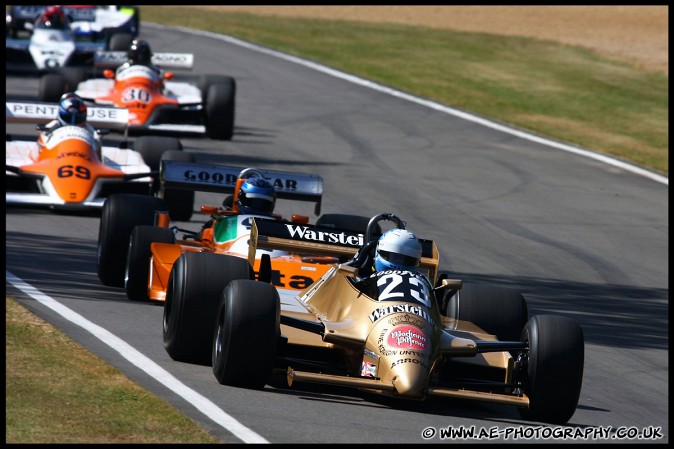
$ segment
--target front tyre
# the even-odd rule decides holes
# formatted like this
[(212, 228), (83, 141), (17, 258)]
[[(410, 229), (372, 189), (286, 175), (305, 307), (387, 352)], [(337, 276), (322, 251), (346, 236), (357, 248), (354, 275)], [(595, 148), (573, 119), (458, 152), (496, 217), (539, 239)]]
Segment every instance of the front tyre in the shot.
[(242, 279), (252, 279), (254, 275), (249, 263), (245, 258), (212, 253), (186, 252), (175, 261), (170, 274), (163, 314), (163, 335), (164, 347), (171, 358), (177, 361), (207, 365), (211, 365), (211, 355), (215, 322), (219, 299), (223, 289), (231, 280)]
[(138, 225), (154, 225), (155, 211), (169, 211), (162, 199), (145, 195), (131, 194), (114, 194), (105, 200), (100, 219), (97, 253), (97, 271), (99, 278), (104, 285), (116, 287), (124, 287), (125, 276), (129, 238), (134, 227)]
[(175, 236), (171, 230), (167, 228), (143, 225), (144, 226), (136, 226), (133, 230), (130, 238), (126, 268), (125, 281), (126, 292), (129, 299), (135, 301), (145, 301), (149, 300), (148, 289), (151, 252), (151, 243), (175, 243)]
[(519, 361), (524, 362), (523, 383), (525, 393), (530, 399), (529, 409), (519, 409), (525, 419), (555, 424), (565, 424), (575, 413), (581, 389), (584, 365), (584, 337), (580, 325), (566, 317), (551, 315), (536, 315), (529, 320), (522, 332), (521, 340), (527, 342), (529, 347), (528, 355)]
[(280, 300), (277, 290), (272, 284), (249, 280), (234, 280), (225, 287), (219, 302), (212, 349), (212, 361), (214, 375), (221, 384), (257, 389), (263, 388), (271, 377), (277, 355), (277, 344), (280, 334)]

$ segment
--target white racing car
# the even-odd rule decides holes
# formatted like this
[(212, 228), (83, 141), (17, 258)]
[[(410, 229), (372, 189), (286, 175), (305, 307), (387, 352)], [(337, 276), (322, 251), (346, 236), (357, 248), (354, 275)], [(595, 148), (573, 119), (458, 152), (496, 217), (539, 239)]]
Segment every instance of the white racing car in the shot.
[[(130, 34), (134, 37), (138, 35), (140, 27), (140, 19), (139, 10), (136, 6), (122, 5), (64, 5), (63, 10), (70, 20), (73, 31), (77, 38), (84, 38), (92, 40), (104, 40), (114, 33), (124, 32)], [(23, 32), (32, 33), (35, 19), (44, 12), (47, 6), (43, 5), (11, 5), (6, 12), (6, 34), (14, 39)]]
[(33, 22), (28, 22), (27, 27), (33, 32), (27, 37), (6, 37), (6, 71), (18, 73), (34, 72), (43, 73), (66, 67), (76, 67), (94, 69), (94, 53), (99, 50), (126, 50), (130, 44), (133, 38), (132, 34), (121, 29), (108, 30), (109, 38), (95, 40), (78, 38), (77, 32), (62, 8), (57, 6), (47, 7)]

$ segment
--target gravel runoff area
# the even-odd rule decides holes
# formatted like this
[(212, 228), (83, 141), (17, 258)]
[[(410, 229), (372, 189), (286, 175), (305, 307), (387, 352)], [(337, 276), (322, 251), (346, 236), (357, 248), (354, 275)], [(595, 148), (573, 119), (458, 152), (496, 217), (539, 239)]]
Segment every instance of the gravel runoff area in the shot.
[(400, 23), (465, 31), (524, 36), (552, 40), (567, 44), (586, 47), (608, 56), (626, 60), (648, 69), (668, 74), (668, 5), (641, 6), (626, 5), (592, 6), (579, 5), (567, 6), (484, 6), (371, 6), (349, 5), (320, 5), (280, 6), (272, 5), (224, 6), (198, 6), (200, 7), (290, 17), (305, 17)]

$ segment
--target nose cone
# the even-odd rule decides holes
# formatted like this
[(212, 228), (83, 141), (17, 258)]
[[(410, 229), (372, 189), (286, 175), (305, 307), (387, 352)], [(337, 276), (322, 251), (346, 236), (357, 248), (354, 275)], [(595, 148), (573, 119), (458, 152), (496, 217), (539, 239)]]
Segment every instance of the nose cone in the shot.
[(394, 376), (392, 381), (397, 393), (402, 396), (413, 398), (419, 398), (423, 396), (427, 383), (428, 370), (426, 366), (426, 360), (415, 358), (402, 358), (398, 360), (398, 365), (393, 369)]

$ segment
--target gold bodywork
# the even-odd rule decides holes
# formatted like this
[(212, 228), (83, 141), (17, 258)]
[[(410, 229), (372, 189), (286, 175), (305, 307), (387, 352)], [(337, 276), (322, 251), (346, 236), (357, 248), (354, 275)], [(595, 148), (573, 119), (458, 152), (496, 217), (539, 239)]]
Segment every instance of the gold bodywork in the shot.
[[(335, 264), (310, 286), (294, 296), (281, 298), (281, 316), (296, 318), (322, 325), (322, 332), (311, 332), (290, 324), (281, 324), (281, 332), (295, 348), (311, 347), (337, 351), (343, 355), (348, 375), (339, 375), (321, 370), (311, 371), (294, 370), (291, 360), (286, 372), (289, 385), (296, 381), (346, 386), (415, 399), (421, 399), (428, 395), (471, 399), (527, 407), (528, 399), (522, 394), (499, 393), (439, 386), (435, 380), (441, 367), (454, 372), (485, 370), (496, 374), (496, 382), (508, 383), (512, 382), (513, 358), (508, 351), (478, 353), (478, 341), (497, 341), (497, 339), (471, 323), (443, 317), (434, 298), (426, 305), (395, 301), (377, 301), (358, 289), (358, 269), (347, 264)], [(278, 249), (339, 257), (355, 255), (354, 249), (316, 242), (309, 242), (259, 235), (255, 222), (251, 234), (249, 260), (252, 264), (257, 249)], [(431, 257), (424, 257), (420, 265), (434, 286), (438, 276), (439, 252), (433, 242)]]

